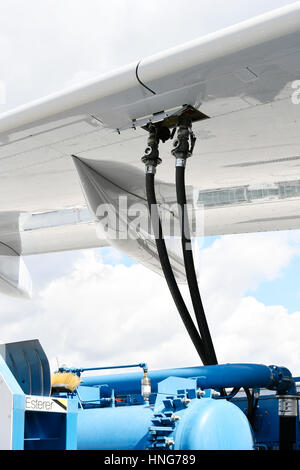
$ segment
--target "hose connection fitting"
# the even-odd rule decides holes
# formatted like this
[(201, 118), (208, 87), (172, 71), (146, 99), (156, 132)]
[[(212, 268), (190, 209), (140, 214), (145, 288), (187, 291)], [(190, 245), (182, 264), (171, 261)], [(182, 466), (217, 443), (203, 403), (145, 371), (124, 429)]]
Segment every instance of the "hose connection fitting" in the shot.
[(146, 369), (144, 369), (144, 375), (141, 381), (141, 394), (143, 397), (145, 402), (149, 402), (149, 398), (151, 394), (151, 383), (150, 379), (148, 375), (148, 370)]
[(148, 129), (149, 135), (146, 148), (145, 153), (141, 160), (145, 165), (145, 170), (146, 174), (156, 174), (156, 168), (162, 161), (159, 156), (159, 144), (160, 138), (159, 134), (158, 129), (154, 124), (149, 124)]
[(191, 117), (186, 114), (184, 114), (179, 117), (177, 126), (178, 130), (177, 133), (177, 137), (173, 144), (173, 150), (171, 151), (172, 155), (176, 158), (176, 166), (185, 167), (187, 158), (192, 156), (196, 141), (196, 137), (192, 131), (192, 121)]

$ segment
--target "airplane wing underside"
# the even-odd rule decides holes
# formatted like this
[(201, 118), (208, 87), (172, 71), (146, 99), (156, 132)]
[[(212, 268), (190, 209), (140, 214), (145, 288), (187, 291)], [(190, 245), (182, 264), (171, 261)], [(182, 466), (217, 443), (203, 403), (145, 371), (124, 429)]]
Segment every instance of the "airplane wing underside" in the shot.
[[(72, 156), (88, 163), (90, 168), (99, 174), (101, 201), (116, 204), (116, 199), (128, 195), (133, 203), (146, 203), (144, 184), (144, 169), (141, 160), (147, 144), (147, 133), (143, 127), (150, 121), (163, 121), (187, 104), (201, 112), (201, 118), (192, 125), (197, 139), (193, 157), (188, 161), (187, 178), (190, 199), (193, 203), (193, 218), (203, 217), (204, 235), (213, 235), (294, 229), (300, 229), (300, 2), (291, 5), (141, 61), (115, 72), (1, 115), (0, 123), (0, 244), (20, 255), (102, 246), (115, 243), (107, 237), (99, 236), (98, 222), (83, 194), (82, 183)], [(160, 154), (163, 162), (158, 169), (158, 198), (161, 205), (175, 202), (174, 177), (174, 159), (171, 155), (172, 141), (161, 145)], [(143, 239), (129, 250), (123, 242), (121, 249), (153, 269), (159, 270), (155, 248)], [(174, 262), (181, 277), (180, 260), (174, 251)]]

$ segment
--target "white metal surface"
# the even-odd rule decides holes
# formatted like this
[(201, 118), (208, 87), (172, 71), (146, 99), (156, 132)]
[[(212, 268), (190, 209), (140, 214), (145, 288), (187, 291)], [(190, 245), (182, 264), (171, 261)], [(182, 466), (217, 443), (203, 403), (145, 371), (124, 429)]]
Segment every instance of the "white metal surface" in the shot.
[(0, 450), (12, 450), (12, 433), (13, 411), (13, 395), (2, 375), (0, 373), (0, 424)]

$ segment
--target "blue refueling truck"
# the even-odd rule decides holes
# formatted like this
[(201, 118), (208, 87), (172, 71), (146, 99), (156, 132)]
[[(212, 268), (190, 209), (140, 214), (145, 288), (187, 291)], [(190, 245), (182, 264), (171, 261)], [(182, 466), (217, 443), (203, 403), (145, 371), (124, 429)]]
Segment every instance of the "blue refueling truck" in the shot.
[(297, 379), (286, 368), (251, 364), (230, 364), (152, 371), (143, 363), (115, 366), (110, 369), (137, 368), (134, 372), (108, 374), (98, 373), (107, 367), (60, 369), (51, 377), (49, 362), (38, 340), (0, 345), (0, 448), (20, 450), (146, 450), (150, 451), (231, 450), (249, 450), (300, 449)]

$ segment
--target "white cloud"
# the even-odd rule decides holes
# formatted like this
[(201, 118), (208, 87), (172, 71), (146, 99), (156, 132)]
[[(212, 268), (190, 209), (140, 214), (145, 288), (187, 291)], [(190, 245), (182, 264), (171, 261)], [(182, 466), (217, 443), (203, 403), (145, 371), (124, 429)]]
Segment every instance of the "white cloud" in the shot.
[[(138, 264), (128, 267), (121, 264), (113, 265), (104, 264), (100, 255), (101, 251), (89, 250), (74, 257), (74, 264), (68, 273), (63, 273), (41, 289), (32, 302), (23, 302), (0, 297), (2, 340), (7, 342), (38, 337), (51, 360), (52, 367), (56, 367), (56, 356), (63, 363), (80, 367), (145, 362), (152, 368), (176, 367), (196, 365), (200, 362), (178, 315), (165, 282), (161, 277)], [(300, 312), (289, 314), (283, 306), (263, 305), (252, 296), (246, 295), (249, 286), (255, 287), (261, 282), (275, 279), (299, 251), (299, 244), (286, 233), (223, 237), (201, 252), (201, 290), (217, 353), (220, 362), (247, 362), (283, 365), (291, 368), (293, 373), (300, 374), (298, 332), (300, 328)], [(183, 293), (191, 308), (191, 303), (185, 287)]]
[[(300, 373), (299, 355), (300, 351), (298, 344), (297, 336), (300, 326), (300, 313), (296, 312), (291, 314), (282, 306), (264, 305), (256, 300), (253, 296), (249, 297), (247, 293), (251, 288), (255, 296), (255, 289), (263, 282), (274, 280), (282, 276), (282, 271), (299, 252), (299, 232), (285, 232), (281, 233), (256, 234), (223, 237), (215, 242), (213, 246), (204, 252), (202, 258), (202, 286), (204, 301), (209, 318), (220, 362), (243, 362), (276, 363), (290, 367), (294, 373)], [(298, 243), (295, 241), (298, 234)]]
[(225, 236), (216, 241), (209, 249), (203, 251), (200, 260), (201, 266), (200, 285), (204, 295), (205, 306), (210, 313), (210, 317), (217, 333), (221, 325), (238, 307), (242, 299), (250, 289), (255, 290), (261, 282), (274, 280), (281, 275), (282, 269), (288, 265), (293, 256), (298, 253), (297, 244), (290, 242), (290, 235), (286, 232), (281, 233), (253, 234)]
[(223, 355), (230, 361), (234, 361), (237, 356), (240, 362), (255, 362), (289, 367), (295, 375), (299, 375), (300, 371), (299, 356), (300, 358), (300, 347), (298, 339), (298, 335), (300, 324), (300, 311), (289, 315), (285, 308), (281, 306), (266, 306), (259, 302), (254, 297), (248, 297), (243, 299), (239, 306), (233, 314), (223, 325), (223, 332), (224, 336), (219, 338), (219, 344)]

